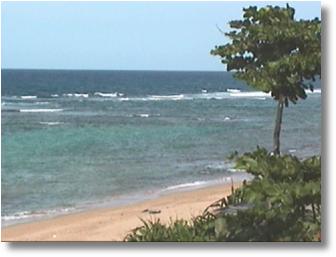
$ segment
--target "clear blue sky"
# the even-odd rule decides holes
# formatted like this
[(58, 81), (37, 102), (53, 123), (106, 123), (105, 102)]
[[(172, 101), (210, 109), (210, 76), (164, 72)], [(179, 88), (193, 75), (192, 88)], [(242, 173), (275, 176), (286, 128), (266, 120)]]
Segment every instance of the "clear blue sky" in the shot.
[[(284, 6), (287, 2), (138, 2), (6, 2), (1, 4), (1, 62), (2, 68), (72, 69), (116, 69), (139, 70), (223, 70), (224, 66), (220, 62), (218, 58), (209, 55), (209, 51), (216, 45), (223, 44), (226, 40), (216, 27), (217, 25), (224, 30), (228, 30), (228, 21), (242, 18), (242, 8), (251, 5), (263, 6), (268, 4)], [(310, 18), (321, 17), (320, 2), (289, 2), (296, 10), (296, 18)]]

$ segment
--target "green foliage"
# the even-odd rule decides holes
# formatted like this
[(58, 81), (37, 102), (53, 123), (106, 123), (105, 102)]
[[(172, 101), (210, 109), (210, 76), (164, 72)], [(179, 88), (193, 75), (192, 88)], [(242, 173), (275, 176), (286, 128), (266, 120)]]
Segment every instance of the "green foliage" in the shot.
[(125, 241), (134, 242), (140, 241), (147, 242), (160, 242), (164, 241), (169, 242), (190, 242), (192, 241), (197, 242), (214, 241), (215, 239), (214, 228), (215, 216), (209, 213), (196, 217), (189, 222), (181, 219), (179, 220), (172, 221), (167, 225), (162, 224), (159, 219), (152, 221), (146, 221), (142, 220), (143, 226), (139, 227), (135, 229), (131, 233), (126, 236)]
[(169, 225), (164, 225), (159, 220), (147, 222), (143, 221), (144, 225), (132, 231), (124, 240), (129, 241), (260, 241), (319, 241), (321, 225), (321, 166), (320, 157), (312, 157), (302, 161), (292, 155), (279, 156), (271, 155), (264, 149), (258, 148), (256, 151), (239, 156), (233, 156), (239, 169), (243, 169), (255, 176), (252, 181), (244, 183), (239, 189), (233, 190), (229, 197), (218, 200), (207, 208), (202, 215), (196, 217), (189, 222), (182, 220), (171, 221)]
[(286, 106), (288, 106), (288, 101), (295, 103), (300, 98), (306, 98), (305, 89), (309, 88), (313, 91), (313, 86), (308, 82), (315, 79), (316, 74), (321, 76), (321, 23), (319, 19), (309, 20), (300, 20), (298, 21), (294, 19), (295, 10), (288, 5), (286, 8), (268, 6), (264, 8), (251, 7), (243, 9), (244, 13), (242, 20), (235, 20), (228, 23), (233, 30), (225, 35), (230, 38), (231, 42), (221, 46), (217, 46), (211, 52), (211, 54), (220, 56), (223, 64), (227, 64), (227, 71), (235, 71), (236, 78), (246, 81), (250, 85), (259, 90), (271, 93), (275, 100), (283, 100)]
[(252, 153), (247, 153), (242, 156), (237, 158), (237, 167), (243, 169), (255, 176), (253, 180), (237, 190), (228, 198), (228, 206), (234, 206), (247, 205), (251, 207), (243, 211), (239, 211), (234, 215), (226, 215), (224, 211), (222, 215), (226, 225), (226, 230), (222, 238), (226, 241), (312, 241), (317, 240), (320, 232), (321, 216), (321, 168), (320, 157), (312, 157), (301, 162), (297, 157), (289, 155), (281, 156), (273, 156), (267, 153), (266, 149), (259, 149)]

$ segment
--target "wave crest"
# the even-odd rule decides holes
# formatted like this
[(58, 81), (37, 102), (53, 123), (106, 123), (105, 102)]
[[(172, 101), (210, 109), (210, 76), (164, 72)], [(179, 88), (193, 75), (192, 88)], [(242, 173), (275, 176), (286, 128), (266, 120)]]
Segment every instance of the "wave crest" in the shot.
[(30, 113), (45, 112), (61, 112), (64, 110), (62, 109), (20, 109), (19, 112), (26, 113)]

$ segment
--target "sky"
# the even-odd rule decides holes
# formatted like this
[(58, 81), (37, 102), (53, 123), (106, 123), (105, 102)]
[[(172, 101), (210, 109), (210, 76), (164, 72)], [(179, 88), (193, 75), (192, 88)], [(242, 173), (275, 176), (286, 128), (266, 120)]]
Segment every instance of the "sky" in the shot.
[[(269, 4), (285, 6), (287, 2), (1, 2), (1, 68), (51, 69), (89, 69), (120, 70), (194, 70), (217, 71), (225, 70), (218, 57), (211, 56), (209, 52), (216, 45), (225, 44), (227, 40), (217, 27), (225, 31), (229, 30), (228, 21), (242, 18), (242, 8), (254, 5), (261, 7)], [(296, 19), (311, 19), (316, 17), (321, 18), (320, 2), (288, 2), (296, 11)]]

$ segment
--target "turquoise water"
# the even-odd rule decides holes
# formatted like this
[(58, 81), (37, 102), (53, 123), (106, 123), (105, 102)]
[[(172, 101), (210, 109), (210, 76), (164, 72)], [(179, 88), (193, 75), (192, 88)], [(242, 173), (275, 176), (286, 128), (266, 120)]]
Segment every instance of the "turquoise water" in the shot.
[[(259, 92), (248, 92), (242, 85), (227, 78), (222, 88), (217, 88), (223, 79), (217, 74), (210, 80), (213, 84), (206, 86), (198, 84), (199, 80), (192, 80), (193, 75), (187, 74), (185, 80), (190, 81), (191, 87), (183, 85), (169, 94), (157, 92), (155, 96), (145, 85), (136, 85), (145, 88), (146, 94), (138, 94), (141, 90), (137, 88), (129, 91), (118, 88), (120, 94), (116, 96), (101, 96), (93, 93), (99, 91), (87, 85), (87, 90), (69, 91), (65, 85), (61, 91), (49, 90), (48, 95), (39, 96), (40, 89), (29, 97), (12, 89), (12, 95), (5, 94), (2, 98), (2, 218), (5, 224), (21, 222), (33, 217), (40, 218), (50, 215), (88, 208), (102, 204), (111, 204), (137, 200), (169, 190), (225, 181), (228, 176), (239, 180), (245, 178), (244, 174), (235, 174), (231, 164), (224, 158), (233, 151), (243, 152), (255, 149), (257, 145), (271, 149), (273, 124), (276, 104), (270, 97)], [(285, 109), (283, 121), (282, 140), (282, 151), (292, 153), (302, 157), (320, 153), (321, 94), (319, 90), (309, 94), (307, 99)], [(113, 86), (103, 93), (117, 92)], [(66, 95), (74, 92), (89, 95)], [(184, 76), (180, 74), (174, 83), (178, 82)], [(8, 81), (2, 87), (12, 85)], [(161, 83), (166, 84), (163, 77)]]

